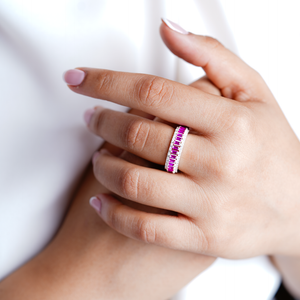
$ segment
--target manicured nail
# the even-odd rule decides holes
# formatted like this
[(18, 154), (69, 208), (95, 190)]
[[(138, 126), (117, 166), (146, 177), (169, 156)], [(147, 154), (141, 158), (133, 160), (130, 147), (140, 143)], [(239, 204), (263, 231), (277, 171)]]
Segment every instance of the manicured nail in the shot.
[(102, 149), (98, 151), (97, 151), (93, 154), (92, 161), (94, 165), (96, 161), (99, 156), (100, 155), (104, 154), (112, 156), (112, 154), (106, 149)]
[(95, 109), (89, 109), (85, 111), (84, 116), (84, 120), (87, 126), (89, 126), (90, 123), (93, 115), (95, 113)]
[(167, 19), (163, 18), (162, 17), (162, 21), (172, 30), (182, 34), (185, 34), (186, 35), (190, 33), (177, 24)]
[(92, 197), (89, 201), (90, 205), (99, 213), (101, 212), (101, 202), (99, 198), (97, 197)]
[(92, 162), (94, 165), (96, 161), (100, 154), (98, 150), (97, 152), (94, 153), (92, 158)]
[(72, 69), (67, 71), (63, 74), (63, 78), (65, 82), (69, 85), (76, 86), (80, 85), (84, 79), (86, 73), (81, 70), (76, 69)]
[(112, 155), (111, 152), (110, 152), (106, 149), (104, 148), (100, 150), (99, 153), (102, 154)]

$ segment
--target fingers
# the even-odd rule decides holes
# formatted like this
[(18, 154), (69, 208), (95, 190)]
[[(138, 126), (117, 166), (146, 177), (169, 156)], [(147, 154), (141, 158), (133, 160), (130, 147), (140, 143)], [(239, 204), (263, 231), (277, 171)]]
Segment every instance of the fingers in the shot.
[[(138, 109), (166, 120), (173, 123), (188, 126), (203, 132), (212, 132), (215, 125), (226, 122), (228, 114), (230, 114), (235, 105), (235, 101), (227, 99), (220, 101), (219, 97), (208, 94), (192, 87), (151, 75), (137, 74), (119, 72), (97, 69), (92, 69), (84, 68), (85, 80), (78, 86), (68, 86), (75, 92), (89, 96), (110, 101), (133, 108)], [(218, 111), (216, 114), (216, 107), (218, 107)]]
[[(187, 218), (183, 216), (173, 216), (148, 213), (133, 209), (123, 204), (111, 196), (104, 194), (91, 198), (91, 204), (96, 210), (101, 218), (112, 228), (118, 232), (126, 236), (143, 242), (180, 250), (189, 249), (190, 252), (204, 253), (207, 247), (207, 246), (204, 236), (201, 230), (197, 227)], [(188, 237), (193, 237), (192, 239)]]
[[(98, 106), (93, 112), (88, 125), (89, 129), (94, 133), (100, 136), (108, 142), (116, 146), (154, 163), (164, 165), (167, 155), (170, 143), (175, 130), (174, 128), (166, 124), (156, 122), (133, 115), (102, 108)], [(215, 157), (215, 149), (209, 140), (204, 137), (192, 134), (188, 134), (180, 160), (179, 169), (186, 174), (194, 175), (203, 172), (209, 164), (211, 157)], [(198, 161), (201, 168), (194, 169)]]
[[(124, 198), (146, 205), (178, 212), (182, 214), (190, 214), (191, 209), (189, 209), (190, 205), (197, 203), (200, 208), (199, 197), (195, 196), (196, 187), (195, 183), (182, 174), (172, 174), (154, 169), (151, 169), (135, 165), (114, 156), (105, 151), (101, 151), (94, 161), (94, 173), (98, 181), (106, 187), (110, 191)], [(188, 198), (189, 205), (182, 205), (182, 202), (187, 201)]]
[(167, 24), (168, 21), (164, 21), (161, 26), (160, 31), (162, 39), (170, 50), (177, 56), (194, 65), (202, 67), (211, 81), (221, 90), (223, 96), (229, 98), (241, 101), (253, 100), (259, 100), (258, 97), (264, 99), (264, 95), (270, 94), (269, 90), (262, 79), (259, 74), (233, 53), (216, 40), (210, 37), (191, 34), (181, 34), (171, 29)]

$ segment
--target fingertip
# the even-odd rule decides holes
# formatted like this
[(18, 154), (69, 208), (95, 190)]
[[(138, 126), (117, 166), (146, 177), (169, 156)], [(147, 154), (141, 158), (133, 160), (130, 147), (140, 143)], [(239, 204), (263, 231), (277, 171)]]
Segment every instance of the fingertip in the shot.
[(190, 39), (195, 35), (180, 27), (178, 24), (171, 22), (179, 27), (176, 28), (181, 28), (182, 32), (183, 33), (179, 34), (179, 31), (174, 29), (170, 27), (171, 23), (167, 24), (166, 19), (162, 19), (162, 23), (160, 27), (160, 34), (162, 39), (165, 44), (173, 54), (184, 59), (185, 59), (190, 56), (190, 52), (193, 46), (193, 40)]
[(105, 148), (104, 148), (100, 150), (99, 153), (99, 154), (103, 155), (107, 155), (112, 156), (111, 152), (110, 152)]
[(89, 201), (90, 206), (94, 208), (98, 214), (99, 212), (100, 214), (102, 206), (101, 202), (101, 198), (98, 196), (93, 196), (95, 197), (91, 197)]
[(97, 160), (97, 158), (98, 158), (100, 154), (99, 151), (97, 151), (93, 154), (92, 159), (92, 163), (95, 164)]
[(84, 71), (77, 69), (70, 69), (72, 70), (67, 70), (63, 75), (63, 79), (68, 85), (72, 86), (76, 86), (80, 85), (83, 81), (86, 75)]
[(164, 18), (160, 19), (162, 20), (163, 24), (165, 24), (168, 28), (177, 33), (183, 34), (184, 35), (188, 35), (189, 33), (188, 31), (183, 28), (178, 24), (168, 19)]
[(93, 108), (91, 109), (86, 110), (83, 117), (85, 122), (87, 126), (89, 126), (92, 118), (95, 112), (95, 109)]
[(95, 164), (99, 157), (99, 156), (103, 155), (107, 155), (112, 156), (114, 155), (106, 149), (104, 148), (100, 150), (95, 152), (92, 157), (92, 163)]
[(107, 209), (107, 203), (118, 203), (119, 201), (110, 195), (106, 194), (99, 194), (96, 196), (94, 196), (90, 198), (89, 202), (90, 206), (94, 208), (98, 214), (102, 213), (106, 210), (104, 208), (106, 207)]

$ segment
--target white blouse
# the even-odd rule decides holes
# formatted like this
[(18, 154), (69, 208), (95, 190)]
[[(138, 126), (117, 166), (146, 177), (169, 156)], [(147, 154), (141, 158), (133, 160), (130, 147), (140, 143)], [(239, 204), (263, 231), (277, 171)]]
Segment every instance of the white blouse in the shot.
[[(289, 8), (278, 1), (256, 0), (221, 0), (43, 0), (0, 0), (0, 97), (1, 101), (0, 118), (0, 280), (39, 252), (51, 238), (60, 223), (72, 190), (81, 173), (102, 141), (86, 130), (82, 117), (85, 110), (98, 104), (125, 111), (124, 107), (100, 100), (92, 99), (70, 92), (62, 80), (62, 74), (65, 70), (80, 66), (96, 67), (131, 72), (149, 73), (185, 83), (189, 83), (203, 75), (203, 71), (182, 61), (169, 52), (161, 40), (158, 31), (161, 16), (177, 22), (190, 32), (214, 36), (235, 52), (239, 52), (242, 58), (261, 73), (273, 91), (298, 136), (300, 132), (300, 122), (295, 104), (297, 93), (299, 62), (295, 61), (300, 47), (293, 37), (299, 36), (299, 22), (296, 11), (297, 0), (289, 1)], [(263, 300), (272, 298), (279, 284), (280, 276), (265, 256), (242, 260), (218, 259), (213, 265), (194, 280), (174, 298), (183, 300), (204, 299), (248, 299)]]

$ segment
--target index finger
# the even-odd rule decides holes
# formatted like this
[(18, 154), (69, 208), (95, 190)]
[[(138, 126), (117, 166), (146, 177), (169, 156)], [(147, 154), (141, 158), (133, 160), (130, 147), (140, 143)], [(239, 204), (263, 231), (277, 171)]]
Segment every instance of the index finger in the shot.
[[(187, 126), (203, 132), (213, 132), (220, 123), (226, 122), (226, 118), (237, 104), (232, 100), (209, 94), (192, 87), (159, 77), (151, 75), (119, 72), (109, 70), (86, 68), (81, 68), (85, 75), (84, 79), (81, 84), (75, 86), (69, 85), (69, 88), (73, 91), (80, 94), (109, 101), (140, 110), (156, 116), (173, 123)], [(69, 75), (67, 73), (75, 70), (71, 70), (66, 73), (65, 78)]]

